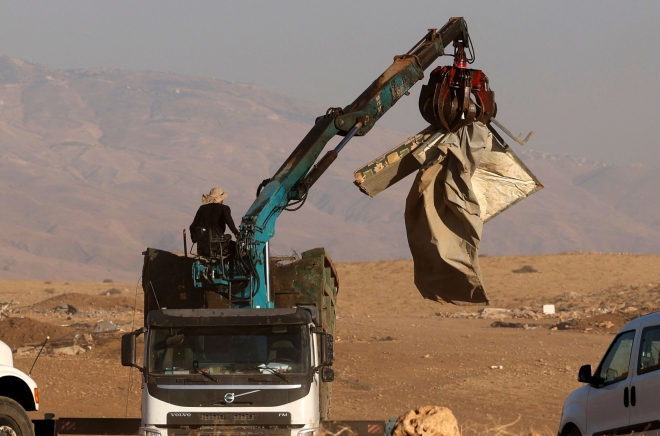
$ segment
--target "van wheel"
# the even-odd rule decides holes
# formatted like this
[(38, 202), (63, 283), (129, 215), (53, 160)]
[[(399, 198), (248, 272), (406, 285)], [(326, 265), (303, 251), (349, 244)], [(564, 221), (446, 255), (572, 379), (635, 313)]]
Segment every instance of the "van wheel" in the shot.
[(0, 397), (0, 436), (34, 436), (34, 433), (31, 421), (24, 409), (15, 401), (6, 397)]
[(568, 429), (563, 432), (562, 436), (582, 436), (581, 432), (580, 431), (577, 427), (573, 425)]

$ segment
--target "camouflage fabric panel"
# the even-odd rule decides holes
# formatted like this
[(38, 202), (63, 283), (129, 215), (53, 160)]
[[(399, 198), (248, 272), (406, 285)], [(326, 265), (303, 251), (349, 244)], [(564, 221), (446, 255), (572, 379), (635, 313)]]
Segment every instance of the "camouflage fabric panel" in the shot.
[(335, 323), (335, 308), (339, 284), (336, 270), (332, 261), (324, 248), (317, 248), (303, 252), (300, 259), (290, 262), (280, 262), (276, 260), (271, 260), (271, 287), (275, 307), (280, 308), (294, 307), (298, 305), (313, 305), (319, 308), (323, 330), (334, 335)]
[(395, 183), (419, 169), (420, 165), (411, 153), (432, 136), (436, 129), (430, 125), (421, 132), (405, 141), (358, 170), (354, 172), (355, 179), (354, 183), (363, 192), (371, 197), (373, 197)]

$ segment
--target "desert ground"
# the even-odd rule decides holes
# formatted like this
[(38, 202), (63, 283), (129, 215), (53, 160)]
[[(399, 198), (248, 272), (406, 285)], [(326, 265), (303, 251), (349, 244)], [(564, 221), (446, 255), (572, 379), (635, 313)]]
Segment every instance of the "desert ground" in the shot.
[[(553, 255), (480, 258), (492, 309), (481, 313), (482, 307), (459, 307), (423, 300), (414, 286), (412, 260), (337, 264), (340, 283), (332, 413), (334, 419), (388, 419), (424, 405), (448, 406), (454, 413), (465, 432), (488, 433), (488, 429), (515, 422), (507, 431), (523, 435), (532, 430), (547, 435), (556, 434), (563, 400), (570, 391), (580, 386), (576, 380), (578, 368), (583, 364), (596, 365), (618, 329), (628, 320), (660, 308), (660, 256), (607, 253), (569, 253)], [(119, 362), (120, 334), (142, 325), (142, 290), (134, 284), (110, 283), (111, 276), (106, 282), (92, 283), (28, 281), (0, 281), (0, 300), (5, 301), (0, 323), (0, 338), (16, 350), (15, 366), (28, 372), (39, 349), (34, 347), (50, 335), (51, 339), (31, 373), (41, 389), (41, 410), (31, 414), (34, 419), (48, 412), (64, 416), (113, 417), (139, 417), (140, 385), (137, 370), (122, 367)], [(118, 325), (119, 331), (105, 333), (92, 331), (98, 322), (107, 319)], [(543, 304), (555, 304), (557, 314), (547, 316), (542, 313)], [(78, 354), (62, 356), (62, 350)]]

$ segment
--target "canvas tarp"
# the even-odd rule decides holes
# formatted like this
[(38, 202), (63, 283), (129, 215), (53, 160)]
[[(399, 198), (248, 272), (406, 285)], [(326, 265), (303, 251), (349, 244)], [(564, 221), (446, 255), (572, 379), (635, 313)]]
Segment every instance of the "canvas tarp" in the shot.
[(356, 184), (367, 194), (373, 196), (415, 171), (419, 170), (406, 201), (405, 218), (408, 241), (414, 262), (415, 284), (424, 298), (457, 304), (488, 304), (488, 298), (482, 282), (478, 255), (483, 223), (542, 187), (540, 183), (511, 150), (494, 139), (486, 126), (480, 123), (473, 123), (454, 133), (445, 133), (429, 128), (355, 172)]

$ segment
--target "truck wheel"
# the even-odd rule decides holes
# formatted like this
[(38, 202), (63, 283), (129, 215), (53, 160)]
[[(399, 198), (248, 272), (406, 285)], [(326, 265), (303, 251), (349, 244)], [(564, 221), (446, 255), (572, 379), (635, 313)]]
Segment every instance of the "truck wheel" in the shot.
[(0, 397), (0, 436), (34, 436), (34, 433), (31, 421), (24, 409), (15, 401), (6, 397)]

